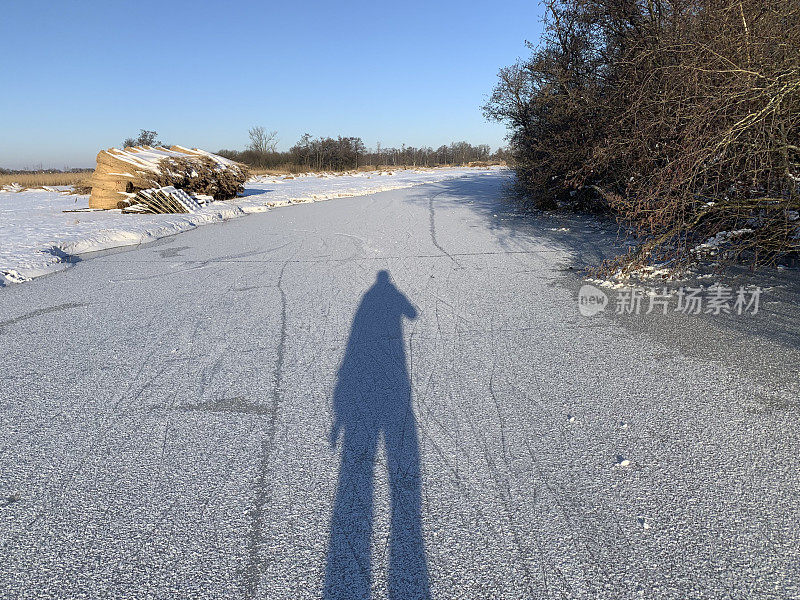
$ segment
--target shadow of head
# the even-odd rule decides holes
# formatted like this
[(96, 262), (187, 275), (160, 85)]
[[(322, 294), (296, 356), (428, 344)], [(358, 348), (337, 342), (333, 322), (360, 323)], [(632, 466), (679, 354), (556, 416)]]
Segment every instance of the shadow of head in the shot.
[[(393, 283), (387, 270), (382, 270), (377, 273), (375, 281), (361, 299), (354, 318), (342, 367), (346, 369), (352, 357), (367, 354), (383, 356), (388, 352), (398, 358), (397, 352), (403, 352), (402, 343), (402, 321), (403, 317), (413, 320), (417, 318), (417, 310), (408, 299)], [(340, 369), (340, 377), (344, 372)]]

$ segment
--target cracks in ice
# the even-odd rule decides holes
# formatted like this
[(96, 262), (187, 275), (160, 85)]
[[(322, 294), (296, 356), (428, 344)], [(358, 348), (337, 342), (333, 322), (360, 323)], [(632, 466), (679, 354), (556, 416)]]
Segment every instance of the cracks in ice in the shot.
[(460, 266), (457, 260), (440, 245), (437, 238), (436, 232), (435, 219), (434, 198), (444, 193), (444, 190), (429, 196), (429, 230), (431, 239), (434, 246), (442, 253), (452, 260), (455, 264)]
[(4, 328), (8, 326), (13, 325), (22, 321), (34, 318), (43, 315), (62, 311), (74, 308), (82, 308), (90, 305), (86, 303), (76, 303), (72, 302), (35, 310), (15, 318), (0, 321), (0, 334), (4, 334)]
[(269, 420), (266, 433), (262, 441), (257, 479), (254, 486), (255, 497), (249, 513), (250, 525), (247, 537), (247, 551), (246, 564), (243, 570), (243, 580), (242, 585), (245, 598), (250, 599), (256, 597), (261, 576), (264, 570), (264, 562), (260, 554), (263, 538), (263, 519), (265, 511), (271, 500), (270, 489), (268, 485), (271, 459), (274, 447), (278, 411), (282, 400), (283, 370), (287, 331), (287, 306), (286, 295), (282, 285), (284, 273), (289, 261), (283, 265), (276, 284), (280, 295), (281, 325), (273, 371), (274, 382), (268, 410)]

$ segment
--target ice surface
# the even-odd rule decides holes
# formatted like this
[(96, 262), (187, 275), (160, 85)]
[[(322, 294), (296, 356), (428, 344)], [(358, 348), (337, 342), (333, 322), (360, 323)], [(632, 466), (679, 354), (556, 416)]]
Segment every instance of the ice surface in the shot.
[[(164, 215), (123, 215), (120, 210), (100, 211), (87, 211), (88, 196), (69, 195), (63, 187), (59, 191), (0, 189), (0, 286), (23, 281), (61, 269), (70, 255), (140, 244), (205, 225), (290, 204), (364, 195), (461, 177), (477, 170), (467, 168), (449, 168), (432, 170), (411, 170), (387, 172), (366, 172), (343, 175), (297, 175), (290, 177), (257, 176), (246, 183), (244, 196), (228, 202), (211, 202), (193, 213)], [(165, 155), (163, 151), (153, 150), (136, 153), (137, 166), (144, 167), (151, 158), (154, 164)]]

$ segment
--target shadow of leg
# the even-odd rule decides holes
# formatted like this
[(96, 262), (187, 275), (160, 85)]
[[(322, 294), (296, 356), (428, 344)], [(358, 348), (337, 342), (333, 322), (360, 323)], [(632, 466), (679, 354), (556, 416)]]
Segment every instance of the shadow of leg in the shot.
[(371, 596), (371, 561), (370, 546), (372, 530), (373, 504), (373, 471), (378, 433), (372, 428), (365, 428), (354, 424), (345, 430), (338, 484), (332, 519), (324, 589), (324, 600), (344, 599), (353, 600), (368, 600)]
[(407, 415), (398, 422), (388, 425), (384, 433), (388, 460), (391, 500), (390, 560), (389, 569), (389, 595), (392, 600), (413, 600), (430, 598), (430, 592), (421, 521), (421, 484), (420, 461), (417, 434), (414, 419), (409, 409)]

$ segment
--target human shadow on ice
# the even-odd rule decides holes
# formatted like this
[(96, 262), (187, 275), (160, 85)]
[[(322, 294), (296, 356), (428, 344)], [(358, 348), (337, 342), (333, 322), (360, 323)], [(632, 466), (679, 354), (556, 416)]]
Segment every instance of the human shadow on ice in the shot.
[(391, 509), (389, 543), (388, 589), (390, 599), (430, 598), (429, 585), (421, 522), (421, 483), (420, 460), (416, 424), (411, 404), (411, 389), (403, 342), (403, 318), (416, 319), (416, 309), (391, 281), (388, 272), (380, 271), (373, 286), (364, 294), (354, 318), (344, 358), (338, 372), (333, 398), (334, 421), (330, 434), (331, 444), (335, 447), (342, 436), (340, 470), (331, 523), (324, 591), (325, 600), (344, 598), (361, 600), (371, 598), (372, 571), (371, 542), (373, 516), (373, 473), (379, 441), (383, 440), (387, 461)]

